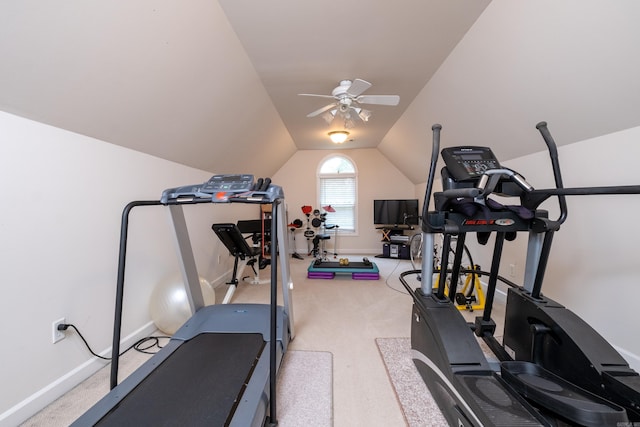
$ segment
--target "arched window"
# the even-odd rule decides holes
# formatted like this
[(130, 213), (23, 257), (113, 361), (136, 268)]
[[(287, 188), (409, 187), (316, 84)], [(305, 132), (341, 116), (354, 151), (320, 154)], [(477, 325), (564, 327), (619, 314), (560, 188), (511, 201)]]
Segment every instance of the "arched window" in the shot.
[(318, 169), (318, 185), (319, 203), (321, 207), (330, 205), (336, 212), (327, 212), (326, 223), (338, 225), (341, 232), (356, 233), (357, 203), (357, 174), (355, 163), (350, 159), (342, 155), (330, 155), (321, 162)]

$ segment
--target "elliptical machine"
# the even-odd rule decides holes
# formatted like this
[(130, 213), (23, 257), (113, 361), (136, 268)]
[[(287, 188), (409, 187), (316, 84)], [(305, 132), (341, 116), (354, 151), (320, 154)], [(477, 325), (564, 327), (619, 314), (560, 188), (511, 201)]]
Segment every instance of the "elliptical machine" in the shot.
[[(461, 426), (566, 425), (620, 425), (640, 421), (640, 377), (607, 341), (570, 310), (541, 294), (542, 283), (554, 234), (567, 217), (566, 195), (640, 194), (640, 186), (563, 188), (556, 146), (545, 122), (537, 125), (550, 153), (556, 188), (537, 191), (516, 172), (502, 167), (488, 147), (456, 147), (443, 149), (442, 192), (433, 193), (435, 210), (429, 210), (439, 149), (441, 125), (433, 125), (433, 146), (422, 217), (422, 269), (403, 272), (399, 278), (413, 299), (411, 338), (412, 357), (419, 372), (451, 425)], [(468, 324), (455, 306), (454, 295), (467, 233), (476, 233), (480, 244), (487, 244), (490, 234), (495, 234), (491, 271), (474, 271), (488, 277), (485, 308), (474, 324)], [(514, 239), (519, 232), (529, 233), (523, 286), (519, 286), (498, 275), (504, 241)], [(458, 236), (450, 282), (453, 287), (445, 296), (446, 274), (440, 274), (437, 290), (431, 284), (439, 266), (434, 266), (433, 247), (435, 234), (443, 234), (442, 265), (446, 271), (451, 237)], [(494, 336), (496, 325), (490, 316), (498, 280), (509, 285), (502, 343)], [(560, 208), (559, 218), (553, 220), (538, 205), (551, 197), (556, 197)], [(504, 206), (488, 198), (492, 194), (519, 198), (519, 205)], [(421, 288), (413, 290), (404, 277), (421, 273)], [(477, 340), (482, 338), (499, 362), (489, 362)]]

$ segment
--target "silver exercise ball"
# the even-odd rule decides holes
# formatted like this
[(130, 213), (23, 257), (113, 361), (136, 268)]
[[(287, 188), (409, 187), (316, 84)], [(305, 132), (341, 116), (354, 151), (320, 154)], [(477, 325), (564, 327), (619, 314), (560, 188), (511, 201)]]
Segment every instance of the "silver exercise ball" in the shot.
[[(159, 282), (154, 289), (151, 295), (150, 304), (150, 317), (159, 330), (168, 335), (173, 335), (192, 315), (187, 298), (183, 278), (179, 275), (173, 275)], [(215, 304), (215, 291), (211, 284), (204, 278), (199, 278), (205, 305), (210, 305)]]

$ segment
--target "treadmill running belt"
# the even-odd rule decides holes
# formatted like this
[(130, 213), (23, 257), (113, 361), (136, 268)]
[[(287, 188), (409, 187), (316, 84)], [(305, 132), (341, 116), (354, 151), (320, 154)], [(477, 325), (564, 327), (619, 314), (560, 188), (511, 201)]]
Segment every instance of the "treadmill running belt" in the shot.
[(102, 426), (144, 425), (163, 426), (187, 425), (192, 426), (220, 426), (228, 424), (264, 347), (265, 343), (261, 334), (203, 333), (179, 346), (163, 363), (150, 374), (101, 420), (96, 424)]

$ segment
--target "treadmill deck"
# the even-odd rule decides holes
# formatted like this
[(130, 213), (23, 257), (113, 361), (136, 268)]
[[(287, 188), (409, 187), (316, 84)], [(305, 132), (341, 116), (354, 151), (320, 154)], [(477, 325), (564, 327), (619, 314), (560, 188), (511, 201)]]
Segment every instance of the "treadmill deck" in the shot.
[[(228, 425), (233, 415), (247, 383), (265, 346), (265, 342), (261, 334), (204, 333), (183, 344), (130, 393), (97, 424), (101, 426), (116, 425), (187, 425), (191, 426), (206, 425)], [(217, 366), (214, 371), (210, 366)]]

